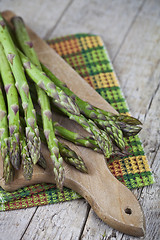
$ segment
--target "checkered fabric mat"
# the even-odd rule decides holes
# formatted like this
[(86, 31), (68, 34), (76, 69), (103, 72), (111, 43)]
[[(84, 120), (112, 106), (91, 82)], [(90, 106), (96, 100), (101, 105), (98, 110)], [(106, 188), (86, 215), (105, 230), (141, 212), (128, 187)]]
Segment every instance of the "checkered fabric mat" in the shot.
[[(74, 68), (96, 91), (120, 113), (128, 114), (129, 112), (127, 105), (121, 90), (111, 62), (102, 40), (99, 36), (87, 34), (77, 34), (58, 38), (48, 41), (49, 46), (56, 50), (58, 54)], [(116, 178), (130, 189), (137, 188), (149, 185), (154, 182), (153, 177), (151, 172), (138, 135), (127, 139), (129, 147), (130, 156), (116, 160), (110, 159), (108, 162), (108, 166), (111, 172)], [(57, 190), (53, 184), (37, 184), (33, 186), (23, 188), (11, 193), (7, 192), (0, 188), (0, 209), (1, 211), (25, 208), (30, 207), (43, 205), (56, 203), (58, 202), (81, 198), (81, 196), (68, 188), (64, 188), (63, 192), (61, 193)]]

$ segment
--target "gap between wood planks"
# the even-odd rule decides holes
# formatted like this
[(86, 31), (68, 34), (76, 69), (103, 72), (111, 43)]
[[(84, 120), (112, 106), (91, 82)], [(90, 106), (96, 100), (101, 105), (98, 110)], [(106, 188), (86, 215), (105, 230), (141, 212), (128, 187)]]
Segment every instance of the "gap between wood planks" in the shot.
[[(151, 98), (147, 109), (144, 117), (144, 122), (150, 109), (152, 105), (152, 103), (154, 99), (154, 98), (156, 95), (160, 87), (160, 82), (157, 86), (157, 87), (154, 92)], [(154, 71), (153, 74), (151, 75), (154, 75)], [(156, 69), (156, 68), (157, 67), (153, 68)]]
[(126, 32), (126, 33), (123, 38), (121, 43), (116, 53), (115, 54), (115, 55), (112, 60), (112, 62), (113, 64), (120, 51), (123, 45), (123, 44), (125, 41), (128, 35), (131, 30), (131, 29), (135, 22), (139, 14), (144, 6), (144, 5), (146, 2), (146, 0), (143, 0), (143, 1), (137, 12), (130, 25), (127, 31)]
[(91, 211), (91, 207), (87, 202), (87, 207), (86, 216), (85, 214), (84, 222), (82, 226), (78, 240), (81, 240), (84, 230), (86, 223), (89, 215), (90, 209)]
[(54, 31), (58, 25), (62, 18), (65, 14), (73, 2), (75, 0), (70, 0), (70, 1), (66, 7), (61, 14), (57, 21), (52, 28), (48, 30), (44, 37), (45, 40), (47, 40), (51, 37), (50, 36)]
[(37, 206), (29, 221), (20, 239), (21, 240), (22, 240), (24, 236), (27, 231), (30, 224), (34, 216), (37, 211), (38, 207)]

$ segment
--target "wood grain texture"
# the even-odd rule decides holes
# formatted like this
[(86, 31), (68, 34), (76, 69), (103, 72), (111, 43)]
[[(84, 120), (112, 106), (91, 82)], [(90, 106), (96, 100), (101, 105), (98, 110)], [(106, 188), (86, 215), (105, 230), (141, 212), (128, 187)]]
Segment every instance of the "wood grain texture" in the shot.
[(5, 240), (10, 239), (14, 240), (21, 239), (22, 235), (23, 235), (25, 230), (30, 222), (33, 216), (35, 211), (36, 211), (36, 207), (32, 207), (34, 208), (24, 209), (22, 209), (18, 211), (12, 211), (12, 215), (8, 212), (4, 212), (0, 214), (0, 240)]
[(143, 4), (143, 0), (136, 1), (120, 0), (114, 0), (110, 1), (102, 0), (98, 1), (88, 0), (80, 0), (82, 1), (75, 0), (73, 2), (68, 10), (54, 30), (54, 31), (44, 38), (52, 38), (56, 36), (61, 36), (69, 34), (74, 34), (78, 32), (81, 33), (81, 32), (99, 34), (103, 39), (106, 45), (110, 56), (112, 60), (116, 55), (129, 30), (133, 23), (135, 17), (141, 8)]
[(71, 0), (60, 0), (62, 1), (56, 0), (45, 0), (47, 1), (39, 0), (30, 1), (22, 0), (3, 0), (1, 1), (0, 2), (0, 11), (11, 10), (14, 12), (18, 15), (22, 16), (22, 14), (25, 20), (27, 25), (32, 28), (32, 30), (38, 33), (41, 38), (45, 38), (44, 37), (49, 29), (54, 29), (54, 28), (57, 24), (69, 6), (71, 2)]
[[(80, 232), (85, 220), (84, 216), (85, 216), (88, 210), (87, 207), (85, 200), (76, 200), (66, 203), (67, 202), (51, 205), (52, 206), (39, 207), (34, 216), (31, 223), (27, 229), (23, 237), (21, 238), (24, 240), (30, 239), (31, 240), (45, 240), (52, 239), (56, 240), (61, 239), (66, 239), (66, 235), (68, 239), (78, 240), (78, 236), (80, 235)], [(69, 228), (68, 227), (68, 226), (73, 226)]]
[[(60, 12), (62, 6), (61, 1), (57, 1), (56, 11), (48, 4), (48, 0), (43, 5), (43, 1), (38, 0), (28, 3), (31, 9), (25, 7), (27, 1), (13, 0), (0, 1), (1, 10), (10, 9), (16, 12), (18, 10), (20, 15), (24, 18), (28, 25), (32, 27), (42, 38), (41, 31), (45, 37), (50, 32), (52, 37), (63, 35), (70, 33), (85, 32), (99, 33), (105, 42), (112, 59), (115, 58), (114, 67), (120, 80), (121, 86), (123, 85), (123, 91), (126, 97), (133, 115), (139, 116), (141, 120), (145, 119), (143, 130), (141, 134), (141, 138), (143, 143), (157, 183), (152, 186), (144, 188), (134, 192), (138, 197), (143, 205), (146, 221), (147, 230), (146, 235), (143, 239), (148, 240), (153, 239), (158, 240), (160, 235), (158, 222), (159, 212), (159, 182), (158, 161), (160, 156), (159, 145), (160, 141), (159, 136), (159, 70), (158, 60), (159, 62), (158, 46), (160, 35), (159, 26), (160, 22), (159, 17), (159, 1), (118, 1), (105, 1), (98, 6), (99, 1), (82, 1), (82, 7), (85, 3), (87, 14), (83, 14), (84, 8), (79, 8), (79, 1), (72, 1), (64, 13)], [(83, 236), (83, 239), (101, 239), (105, 240), (110, 239), (123, 239), (127, 240), (136, 239), (120, 233), (110, 228), (105, 224), (91, 211), (88, 216), (85, 212), (81, 220), (79, 218), (79, 225), (81, 229), (81, 234), (74, 232), (74, 236)], [(1, 220), (6, 213), (8, 218), (4, 218), (5, 231), (2, 239), (13, 239), (13, 232), (18, 239), (21, 239), (21, 235), (16, 235), (17, 231), (25, 232), (26, 226), (22, 221), (20, 225), (13, 225), (12, 231), (7, 231), (10, 227), (10, 219), (16, 218), (14, 213), (21, 213), (16, 215), (23, 220), (28, 213), (28, 225), (33, 224), (30, 221), (30, 215), (35, 213), (30, 212), (30, 208), (24, 211), (22, 210), (0, 213)], [(57, 18), (57, 24), (48, 28), (49, 23), (41, 29), (41, 25), (46, 18), (52, 23), (53, 17)], [(68, 222), (66, 234), (65, 239), (70, 240), (70, 232), (74, 229), (74, 225)], [(40, 17), (38, 9), (41, 9), (41, 14), (43, 17), (41, 24), (39, 24)], [(130, 58), (130, 52), (133, 45), (135, 50), (132, 52), (132, 58)], [(52, 220), (48, 226), (42, 232), (48, 231), (47, 228), (52, 226)], [(152, 73), (146, 69), (152, 64)], [(95, 14), (98, 12), (101, 12), (94, 22)], [(68, 211), (68, 217), (72, 218), (72, 211)], [(42, 9), (48, 9), (48, 5), (52, 11), (46, 12)], [(148, 44), (150, 54), (147, 49), (142, 47)], [(140, 82), (142, 73), (144, 73), (143, 82)], [(73, 206), (65, 203), (66, 209)], [(123, 79), (128, 82), (126, 88)], [(55, 231), (58, 230), (59, 226), (54, 226)], [(31, 239), (28, 237), (24, 234), (24, 239)], [(89, 11), (90, 13), (90, 18), (86, 18)], [(61, 239), (61, 235), (57, 235), (57, 239)], [(76, 20), (76, 15), (78, 15), (80, 19)], [(61, 226), (65, 220), (61, 219)], [(2, 232), (2, 225), (0, 225), (0, 232)], [(63, 214), (63, 209), (66, 213), (64, 207), (60, 214)], [(85, 16), (86, 22), (82, 21)], [(128, 61), (131, 68), (128, 68)], [(119, 16), (115, 19), (114, 15)], [(53, 26), (53, 32), (50, 31)], [(52, 1), (53, 5), (56, 0)], [(73, 11), (74, 13), (74, 22), (73, 19)], [(124, 48), (128, 48), (127, 52)], [(137, 54), (141, 51), (141, 55)], [(74, 12), (72, 7), (74, 5)], [(150, 50), (150, 43), (152, 47)], [(81, 222), (84, 223), (82, 227)], [(132, 85), (131, 91), (130, 84)], [(31, 226), (34, 228), (34, 224)]]

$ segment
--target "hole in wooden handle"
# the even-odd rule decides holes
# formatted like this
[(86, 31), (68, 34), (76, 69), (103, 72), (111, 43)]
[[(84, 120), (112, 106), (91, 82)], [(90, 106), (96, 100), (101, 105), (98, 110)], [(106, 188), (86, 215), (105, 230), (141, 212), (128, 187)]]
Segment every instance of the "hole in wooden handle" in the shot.
[(125, 210), (125, 213), (129, 215), (133, 214), (132, 213), (132, 210), (131, 209), (127, 207)]

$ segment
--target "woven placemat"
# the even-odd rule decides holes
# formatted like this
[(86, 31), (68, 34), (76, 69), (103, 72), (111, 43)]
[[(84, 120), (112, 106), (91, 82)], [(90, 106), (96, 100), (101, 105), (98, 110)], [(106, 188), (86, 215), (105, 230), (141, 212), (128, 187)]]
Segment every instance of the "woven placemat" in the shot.
[[(48, 41), (48, 44), (78, 72), (96, 91), (120, 113), (129, 114), (129, 111), (111, 63), (109, 57), (102, 40), (99, 36), (88, 34), (77, 34), (58, 38)], [(23, 188), (11, 193), (7, 192), (0, 188), (0, 209), (1, 211), (25, 208), (30, 207), (43, 205), (56, 203), (58, 202), (81, 198), (81, 196), (68, 188), (64, 188), (62, 193), (57, 190), (53, 184), (37, 184), (33, 186)], [(116, 178), (130, 189), (137, 188), (149, 185), (154, 182), (142, 145), (138, 136), (128, 138), (127, 141), (130, 147), (130, 156), (116, 160), (110, 159), (108, 166), (111, 172)]]

